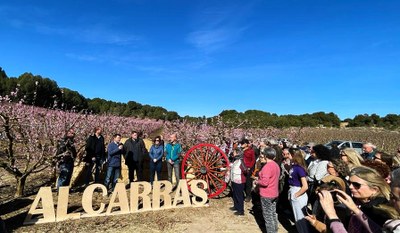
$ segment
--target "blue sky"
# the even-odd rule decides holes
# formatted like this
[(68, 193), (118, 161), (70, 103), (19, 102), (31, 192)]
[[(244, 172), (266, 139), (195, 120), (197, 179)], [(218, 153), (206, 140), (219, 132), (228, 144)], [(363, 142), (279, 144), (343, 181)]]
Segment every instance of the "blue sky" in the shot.
[(155, 106), (161, 106), (182, 116), (214, 116), (225, 110), (234, 109), (241, 112), (253, 109), (279, 114), (300, 114), (320, 111), (336, 113), (342, 119), (365, 113), (383, 116), (389, 113), (400, 114), (400, 1), (352, 0), (317, 0), (313, 1), (257, 0), (240, 1), (234, 0), (203, 1), (191, 0), (110, 0), (106, 1), (0, 0), (0, 65), (10, 78), (28, 72), (55, 80), (59, 86), (78, 91), (87, 98), (97, 97), (119, 102), (134, 101)]

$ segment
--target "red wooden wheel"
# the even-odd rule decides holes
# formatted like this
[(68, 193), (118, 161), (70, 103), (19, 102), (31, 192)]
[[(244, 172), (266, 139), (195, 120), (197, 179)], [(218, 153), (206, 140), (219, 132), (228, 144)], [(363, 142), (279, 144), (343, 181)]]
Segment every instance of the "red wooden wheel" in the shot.
[(228, 158), (220, 148), (212, 144), (198, 144), (189, 149), (184, 158), (183, 158), (181, 170), (182, 178), (187, 180), (188, 185), (192, 180), (201, 179), (207, 182), (208, 186), (206, 190), (209, 198), (215, 197), (219, 195), (226, 189), (227, 185), (225, 181), (225, 176), (229, 162)]

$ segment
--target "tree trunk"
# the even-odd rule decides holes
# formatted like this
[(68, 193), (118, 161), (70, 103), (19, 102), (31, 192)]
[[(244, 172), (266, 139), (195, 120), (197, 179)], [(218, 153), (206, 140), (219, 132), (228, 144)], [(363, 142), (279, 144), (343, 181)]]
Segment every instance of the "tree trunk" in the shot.
[(17, 177), (17, 187), (15, 195), (15, 197), (20, 197), (24, 195), (24, 190), (27, 176), (20, 176), (22, 177)]

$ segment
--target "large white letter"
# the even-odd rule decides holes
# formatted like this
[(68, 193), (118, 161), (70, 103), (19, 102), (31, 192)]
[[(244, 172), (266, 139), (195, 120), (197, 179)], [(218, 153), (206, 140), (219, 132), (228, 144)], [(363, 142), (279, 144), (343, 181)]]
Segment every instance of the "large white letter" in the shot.
[[(131, 185), (130, 193), (131, 197), (131, 212), (137, 212), (139, 209), (139, 197), (143, 198), (142, 199), (142, 203), (143, 207), (142, 207), (141, 211), (151, 210), (151, 200), (149, 195), (151, 191), (151, 187), (150, 183), (146, 182), (132, 182)], [(143, 188), (143, 192), (139, 193), (139, 187), (142, 186)]]
[[(106, 213), (107, 215), (124, 214), (129, 213), (129, 210), (128, 199), (124, 183), (117, 183), (112, 194)], [(121, 211), (115, 212), (111, 214), (112, 210), (115, 207), (119, 207)], [(117, 197), (119, 202), (115, 202), (115, 201)]]
[(61, 186), (63, 187), (59, 187), (59, 191), (57, 205), (57, 221), (62, 221), (68, 219), (79, 219), (80, 217), (80, 213), (71, 213), (69, 214), (67, 213), (68, 209), (69, 190), (69, 186)]
[[(159, 210), (160, 208), (161, 196), (163, 196), (164, 205), (163, 206), (164, 210), (166, 208), (170, 208), (171, 206), (171, 198), (170, 194), (172, 191), (172, 184), (168, 181), (154, 181), (153, 184), (153, 192), (152, 196), (153, 206), (153, 210)], [(162, 183), (164, 186), (164, 190), (161, 191), (161, 187)]]
[(102, 191), (102, 195), (104, 198), (107, 194), (107, 189), (104, 185), (100, 184), (92, 184), (87, 187), (84, 191), (82, 199), (82, 206), (85, 211), (88, 215), (82, 215), (82, 217), (101, 216), (105, 215), (104, 214), (100, 214), (104, 211), (105, 207), (105, 203), (100, 203), (100, 207), (96, 212), (93, 208), (93, 202), (92, 204), (93, 197), (93, 193), (96, 188), (100, 188)]
[[(173, 207), (176, 207), (179, 201), (183, 201), (183, 206), (181, 207), (187, 207), (191, 206), (190, 198), (187, 184), (186, 180), (182, 179), (183, 180), (180, 180), (177, 188), (176, 191), (173, 203)], [(181, 194), (183, 195), (180, 195)]]
[[(41, 187), (34, 201), (31, 206), (25, 219), (23, 224), (25, 225), (38, 223), (42, 223), (55, 222), (56, 218), (55, 217), (55, 212), (53, 199), (51, 189), (51, 187)], [(41, 219), (36, 219), (32, 220), (32, 216), (34, 215), (38, 215), (39, 214), (43, 214), (43, 218)], [(37, 209), (38, 203), (39, 205), (40, 199), (42, 202), (42, 209)]]
[[(208, 188), (207, 185), (207, 183), (203, 180), (192, 180), (190, 184), (191, 184), (191, 191), (195, 196), (192, 197), (192, 201), (195, 206), (202, 206), (207, 202), (208, 198), (207, 192), (204, 190)], [(203, 200), (200, 202), (196, 201), (197, 196)], [(201, 183), (203, 187), (203, 189), (198, 186), (199, 183)]]

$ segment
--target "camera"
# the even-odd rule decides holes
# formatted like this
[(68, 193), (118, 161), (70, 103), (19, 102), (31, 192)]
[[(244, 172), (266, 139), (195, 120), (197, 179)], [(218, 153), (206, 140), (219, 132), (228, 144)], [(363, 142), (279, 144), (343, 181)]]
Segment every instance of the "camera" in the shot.
[(328, 192), (332, 193), (331, 194), (332, 198), (334, 202), (334, 203), (338, 202), (337, 196), (337, 192), (333, 190)]

